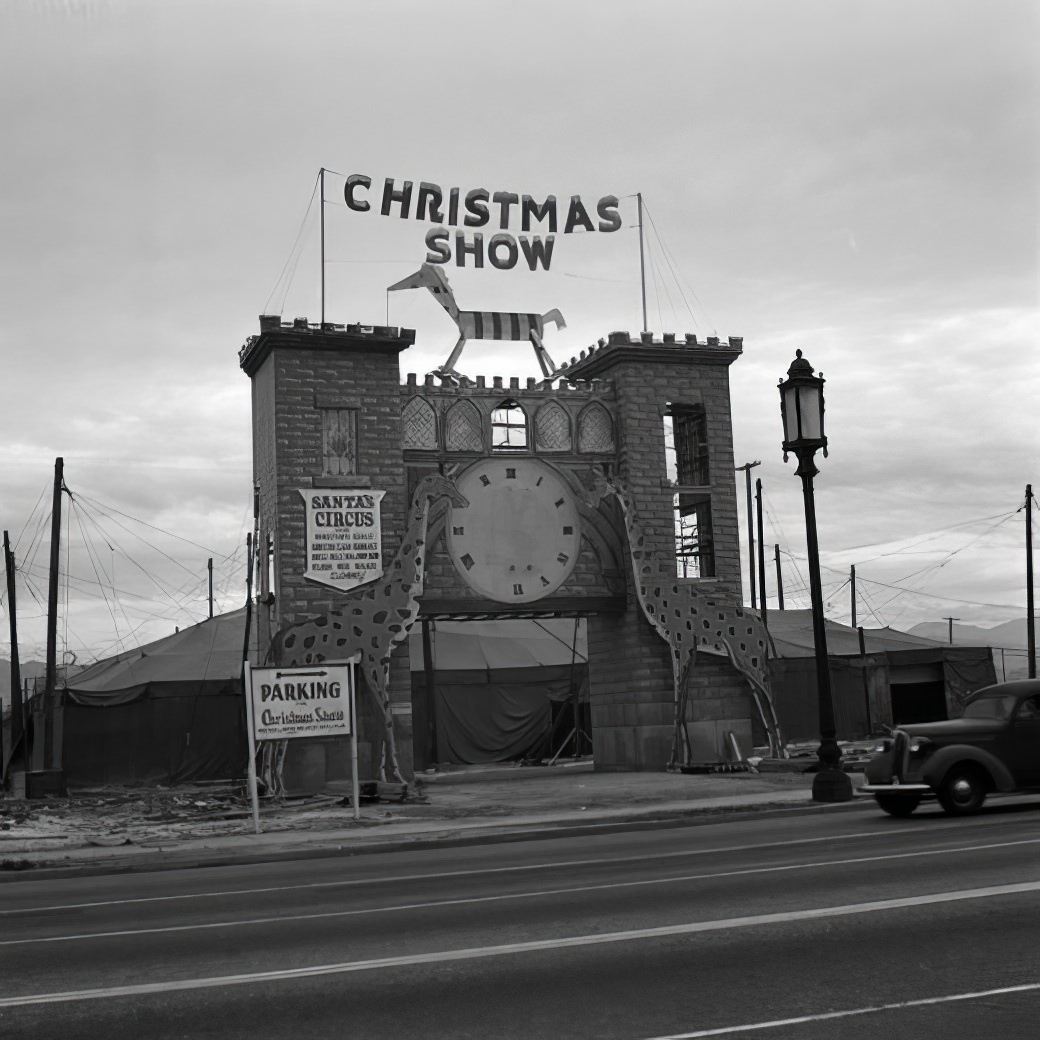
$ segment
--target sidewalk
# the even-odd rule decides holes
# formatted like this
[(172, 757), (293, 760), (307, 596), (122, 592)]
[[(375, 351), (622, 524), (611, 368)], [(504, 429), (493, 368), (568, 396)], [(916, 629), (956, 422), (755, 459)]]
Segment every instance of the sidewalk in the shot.
[[(589, 760), (544, 767), (467, 767), (447, 772), (418, 774), (406, 801), (363, 804), (357, 821), (348, 800), (349, 783), (328, 794), (261, 807), (261, 834), (255, 834), (249, 802), (241, 790), (197, 787), (84, 792), (67, 799), (0, 802), (0, 883), (34, 877), (164, 869), (374, 852), (436, 844), (463, 844), (683, 821), (688, 823), (750, 812), (831, 812), (863, 807), (872, 800), (857, 795), (851, 803), (823, 805), (811, 801), (812, 775), (795, 771), (714, 773), (597, 773)], [(862, 777), (851, 775), (854, 789)]]

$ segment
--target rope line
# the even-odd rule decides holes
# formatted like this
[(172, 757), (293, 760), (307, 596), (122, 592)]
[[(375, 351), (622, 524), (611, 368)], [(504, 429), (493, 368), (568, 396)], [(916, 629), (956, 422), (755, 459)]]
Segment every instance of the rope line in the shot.
[[(281, 314), (298, 261), (297, 251), (301, 246), (301, 240), (312, 212), (315, 197), (319, 189), (321, 174), (316, 175), (314, 187), (303, 217), (293, 246), (284, 264), (281, 272), (264, 306), (264, 314), (269, 313), (268, 307), (286, 276), (287, 271), (292, 265), (285, 291), (280, 301), (278, 314)], [(295, 254), (297, 255), (296, 262), (292, 261)]]

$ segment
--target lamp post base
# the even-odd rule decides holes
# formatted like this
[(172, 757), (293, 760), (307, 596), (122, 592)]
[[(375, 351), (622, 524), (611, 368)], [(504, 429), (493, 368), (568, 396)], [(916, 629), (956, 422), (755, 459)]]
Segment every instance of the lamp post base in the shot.
[(815, 773), (812, 786), (812, 800), (816, 802), (842, 802), (854, 799), (851, 780), (847, 773), (839, 768), (822, 768)]

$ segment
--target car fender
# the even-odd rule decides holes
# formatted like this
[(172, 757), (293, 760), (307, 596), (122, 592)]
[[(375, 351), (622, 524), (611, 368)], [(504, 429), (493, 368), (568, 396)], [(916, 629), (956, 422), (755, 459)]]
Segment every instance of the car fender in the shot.
[(961, 762), (970, 761), (982, 766), (989, 774), (997, 790), (1002, 791), (1015, 791), (1016, 785), (1006, 766), (993, 754), (972, 745), (949, 745), (940, 748), (927, 760), (922, 771), (922, 775), (925, 781), (934, 788), (939, 787), (950, 767)]
[(894, 758), (893, 754), (890, 750), (877, 753), (873, 758), (869, 760), (864, 768), (864, 774), (867, 781), (871, 783), (887, 783), (893, 778)]

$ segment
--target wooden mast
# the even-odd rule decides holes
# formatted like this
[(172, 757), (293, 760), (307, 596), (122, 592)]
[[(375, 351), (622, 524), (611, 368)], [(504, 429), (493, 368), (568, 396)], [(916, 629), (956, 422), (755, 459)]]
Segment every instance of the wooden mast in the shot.
[(322, 328), (325, 323), (325, 215), (324, 211), (325, 199), (324, 185), (325, 177), (325, 169), (321, 167), (319, 175), (319, 193), (321, 241), (320, 251), (321, 255), (321, 313), (320, 320)]
[[(9, 532), (5, 529), (3, 537), (7, 583), (10, 639), (11, 711), (11, 758), (13, 762), (23, 733), (23, 715), (20, 664), (18, 646), (15, 589), (15, 558), (10, 546)], [(0, 748), (0, 776), (3, 776), (2, 748)]]
[(638, 220), (640, 258), (640, 272), (642, 307), (642, 332), (648, 332), (647, 315), (645, 273), (643, 232), (643, 206), (641, 193), (637, 193)]
[[(41, 712), (33, 714), (42, 726), (34, 730), (31, 754), (31, 771), (60, 771), (62, 756), (62, 721), (57, 692), (57, 610), (58, 606), (61, 522), (61, 496), (64, 485), (63, 476), (63, 457), (58, 457), (55, 461), (52, 507), (47, 623), (47, 639), (45, 685)], [(30, 798), (46, 792), (41, 788), (30, 793), (27, 788)], [(59, 789), (63, 786), (59, 779)]]
[(1032, 524), (1031, 508), (1032, 504), (1032, 485), (1028, 484), (1025, 490), (1026, 561), (1027, 611), (1027, 645), (1028, 663), (1027, 674), (1028, 678), (1036, 678), (1036, 649), (1033, 577)]

